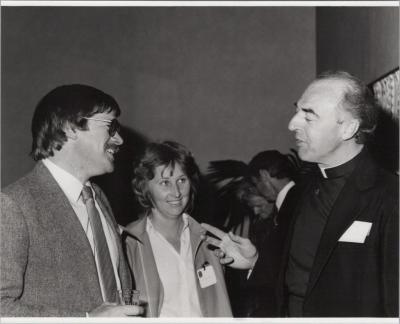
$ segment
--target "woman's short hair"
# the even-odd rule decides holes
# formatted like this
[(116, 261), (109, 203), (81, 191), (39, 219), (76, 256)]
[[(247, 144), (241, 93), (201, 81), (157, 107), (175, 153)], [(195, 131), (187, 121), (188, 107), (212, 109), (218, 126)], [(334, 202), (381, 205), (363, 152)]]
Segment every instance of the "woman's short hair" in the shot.
[(73, 128), (83, 130), (87, 130), (87, 121), (84, 117), (90, 117), (97, 113), (110, 112), (115, 112), (117, 118), (120, 113), (120, 109), (114, 98), (98, 89), (90, 86), (78, 84), (64, 85), (52, 90), (41, 99), (36, 108), (33, 116), (31, 128), (33, 141), (31, 155), (35, 161), (43, 159), (54, 155), (54, 150), (60, 150), (67, 139), (64, 129), (68, 125)]
[(143, 153), (134, 165), (132, 185), (133, 190), (140, 204), (147, 210), (153, 207), (147, 183), (154, 178), (156, 167), (161, 166), (170, 167), (174, 168), (177, 163), (182, 169), (183, 173), (187, 176), (190, 181), (191, 190), (189, 202), (184, 211), (190, 211), (193, 207), (195, 198), (198, 190), (200, 175), (199, 169), (190, 151), (183, 145), (173, 141), (165, 141), (160, 143), (158, 142), (149, 143), (146, 147)]

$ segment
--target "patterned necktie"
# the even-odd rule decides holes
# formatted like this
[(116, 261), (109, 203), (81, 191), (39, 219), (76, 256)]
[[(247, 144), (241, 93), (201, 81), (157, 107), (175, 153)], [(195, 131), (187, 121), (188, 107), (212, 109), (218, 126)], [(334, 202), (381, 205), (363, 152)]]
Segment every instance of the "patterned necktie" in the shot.
[(87, 210), (88, 215), (93, 234), (95, 248), (98, 264), (98, 270), (99, 278), (103, 284), (105, 299), (109, 302), (114, 302), (116, 298), (116, 293), (117, 289), (116, 285), (115, 276), (109, 251), (100, 216), (95, 204), (91, 188), (88, 186), (83, 186), (82, 193), (82, 198)]

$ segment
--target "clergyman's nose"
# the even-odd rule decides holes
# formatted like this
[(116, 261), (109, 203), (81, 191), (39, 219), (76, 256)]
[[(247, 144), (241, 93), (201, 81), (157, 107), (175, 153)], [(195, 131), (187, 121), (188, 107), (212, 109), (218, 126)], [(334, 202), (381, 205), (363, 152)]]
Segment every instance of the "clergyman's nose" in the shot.
[(291, 119), (289, 122), (288, 127), (289, 130), (292, 131), (296, 130), (297, 128), (297, 114), (295, 114)]

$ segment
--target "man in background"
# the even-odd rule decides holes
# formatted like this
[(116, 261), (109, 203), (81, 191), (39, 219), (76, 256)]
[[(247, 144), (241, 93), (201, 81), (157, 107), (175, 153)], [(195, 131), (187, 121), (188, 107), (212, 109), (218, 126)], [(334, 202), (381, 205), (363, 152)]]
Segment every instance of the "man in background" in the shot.
[[(279, 277), (278, 307), (280, 316), (304, 317), (398, 317), (398, 266), (399, 262), (398, 237), (398, 177), (381, 168), (371, 157), (366, 146), (367, 140), (376, 127), (377, 111), (372, 94), (362, 82), (350, 74), (341, 71), (324, 73), (311, 83), (296, 104), (296, 112), (289, 124), (289, 129), (294, 132), (300, 158), (304, 161), (315, 163), (315, 169), (301, 187), (301, 194), (294, 211), (295, 216), (290, 228)], [(249, 240), (230, 234), (228, 235), (205, 224), (205, 228), (223, 240), (207, 238), (208, 242), (221, 248), (220, 254), (222, 263), (230, 263), (233, 267), (245, 269), (262, 267), (261, 271), (268, 266), (267, 259), (264, 267), (260, 262), (262, 258)]]
[(132, 288), (132, 280), (123, 253), (118, 228), (107, 200), (100, 188), (90, 181), (91, 177), (112, 172), (114, 168), (114, 157), (123, 141), (119, 134), (119, 125), (117, 119), (121, 111), (115, 99), (94, 87), (75, 84), (58, 87), (47, 94), (37, 105), (32, 122), (33, 145), (31, 155), (37, 163), (31, 172), (3, 190), (1, 194), (0, 288), (1, 316), (58, 316), (115, 316), (138, 315), (143, 311), (140, 306), (117, 306), (119, 291)]
[[(292, 218), (292, 210), (296, 200), (295, 184), (293, 180), (296, 170), (295, 166), (289, 159), (288, 155), (281, 154), (278, 150), (268, 150), (256, 154), (248, 164), (248, 179), (252, 183), (242, 196), (242, 201), (252, 208), (254, 214), (251, 218), (257, 218), (251, 224), (248, 237), (262, 256), (259, 261), (258, 267), (252, 272), (250, 276), (242, 271), (227, 269), (228, 283), (232, 298), (232, 305), (235, 315), (239, 317), (273, 317), (278, 316), (277, 299), (277, 286), (279, 269), (282, 261), (283, 249), (287, 236), (289, 225)], [(264, 265), (259, 265), (264, 262)]]
[[(249, 176), (261, 195), (268, 201), (275, 204), (274, 224), (278, 225), (278, 218), (291, 217), (290, 213), (288, 213), (287, 207), (292, 206), (294, 202), (294, 188), (295, 182), (293, 181), (296, 171), (294, 166), (289, 159), (288, 156), (283, 154), (276, 150), (268, 150), (259, 153), (253, 157), (249, 163)], [(282, 205), (284, 207), (281, 212)], [(284, 201), (288, 198), (286, 202)]]
[(261, 244), (255, 244), (259, 252), (260, 256), (257, 266), (248, 277), (246, 284), (247, 288), (257, 291), (259, 297), (256, 303), (253, 304), (253, 311), (248, 315), (252, 317), (274, 317), (279, 316), (277, 300), (277, 291), (278, 275), (282, 261), (284, 245), (287, 239), (289, 227), (293, 214), (293, 207), (295, 206), (297, 197), (294, 179), (296, 170), (294, 164), (289, 160), (288, 156), (283, 154), (276, 150), (268, 150), (259, 153), (253, 157), (249, 164), (249, 171), (251, 179), (263, 197), (275, 206), (266, 232), (265, 238)]

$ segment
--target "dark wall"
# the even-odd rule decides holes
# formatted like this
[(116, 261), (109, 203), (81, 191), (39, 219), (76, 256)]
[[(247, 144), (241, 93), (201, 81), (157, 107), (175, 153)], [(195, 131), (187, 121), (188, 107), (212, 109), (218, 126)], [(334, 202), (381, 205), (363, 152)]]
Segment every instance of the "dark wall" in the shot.
[[(399, 7), (394, 7), (360, 7), (356, 8), (317, 8), (316, 13), (317, 37), (317, 73), (328, 69), (332, 70), (339, 69), (351, 72), (368, 84), (383, 76), (399, 66)], [(394, 118), (381, 108), (379, 122), (375, 132), (375, 136), (369, 146), (378, 161), (386, 168), (392, 171), (399, 170), (399, 120)]]
[(307, 83), (315, 74), (315, 8), (282, 8), (276, 7), (244, 8), (90, 8), (2, 7), (2, 115), (1, 126), (2, 164), (1, 168), (2, 186), (7, 185), (32, 168), (33, 162), (28, 156), (31, 144), (30, 123), (34, 107), (42, 96), (56, 86), (69, 83), (87, 83), (113, 95), (121, 105), (123, 112), (120, 119), (125, 128), (125, 133), (129, 147), (126, 154), (134, 154), (136, 145), (140, 145), (142, 139), (174, 139), (186, 145), (192, 150), (202, 169), (206, 169), (208, 161), (229, 158), (248, 160), (261, 149), (276, 148), (286, 152), (295, 145), (286, 127), (293, 112), (293, 105)]
[(399, 7), (340, 7), (336, 8), (316, 8), (317, 45), (317, 72), (319, 73), (325, 70), (340, 69), (347, 71), (356, 75), (367, 83), (371, 82), (393, 69), (399, 66)]

